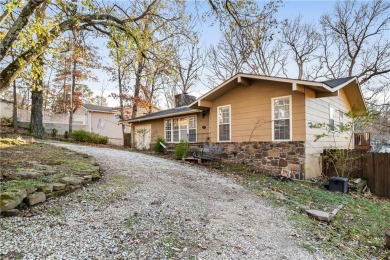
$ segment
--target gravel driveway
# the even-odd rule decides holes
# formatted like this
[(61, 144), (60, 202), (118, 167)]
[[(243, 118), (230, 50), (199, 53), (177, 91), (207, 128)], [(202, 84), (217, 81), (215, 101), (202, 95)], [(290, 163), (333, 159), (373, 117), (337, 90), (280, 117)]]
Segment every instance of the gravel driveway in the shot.
[(56, 199), (34, 208), (37, 213), (29, 218), (1, 218), (0, 245), (0, 256), (9, 258), (38, 259), (222, 259), (314, 259), (318, 258), (300, 247), (294, 230), (288, 222), (284, 212), (270, 206), (262, 199), (228, 178), (210, 173), (204, 168), (163, 159), (138, 153), (102, 148), (57, 143), (57, 145), (94, 156), (104, 171), (102, 180), (67, 196)]

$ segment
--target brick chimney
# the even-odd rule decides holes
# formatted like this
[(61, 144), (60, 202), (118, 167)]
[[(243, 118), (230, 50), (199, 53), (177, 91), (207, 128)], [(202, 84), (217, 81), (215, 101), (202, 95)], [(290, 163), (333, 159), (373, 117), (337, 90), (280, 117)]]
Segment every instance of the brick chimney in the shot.
[(196, 97), (188, 94), (186, 93), (181, 93), (183, 94), (179, 94), (175, 95), (175, 107), (179, 107), (188, 105), (192, 103), (192, 102), (196, 100)]

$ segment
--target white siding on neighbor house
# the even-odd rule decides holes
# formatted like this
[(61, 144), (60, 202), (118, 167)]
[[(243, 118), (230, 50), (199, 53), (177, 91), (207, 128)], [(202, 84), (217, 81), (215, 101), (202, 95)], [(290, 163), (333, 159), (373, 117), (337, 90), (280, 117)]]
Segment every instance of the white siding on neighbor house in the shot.
[(8, 103), (6, 102), (0, 101), (0, 118), (12, 118), (13, 114), (13, 105), (12, 103)]
[[(306, 138), (305, 147), (306, 159), (305, 168), (306, 178), (314, 177), (320, 175), (322, 170), (322, 165), (320, 155), (324, 149), (333, 147), (334, 148), (353, 148), (353, 141), (350, 133), (342, 133), (340, 134), (332, 132), (328, 133), (327, 129), (321, 128), (310, 128), (308, 124), (322, 123), (329, 124), (330, 108), (332, 106), (335, 110), (335, 126), (338, 126), (340, 122), (339, 111), (346, 113), (350, 111), (351, 107), (343, 89), (341, 89), (338, 97), (315, 98), (315, 94), (314, 91), (306, 89), (306, 97), (305, 101), (306, 105)], [(320, 138), (318, 141), (315, 141), (316, 135), (325, 134), (329, 134), (329, 136)], [(349, 121), (348, 117), (344, 116), (343, 121), (344, 125)]]
[[(61, 124), (69, 124), (69, 113), (55, 113), (51, 111), (43, 111), (43, 123), (54, 124), (58, 123)], [(87, 110), (82, 107), (75, 110), (73, 117), (73, 124), (82, 125), (87, 125)], [(13, 104), (11, 103), (0, 102), (0, 117), (12, 117), (13, 109)], [(22, 109), (18, 109), (18, 122), (30, 122), (31, 114), (31, 110)]]
[(109, 137), (109, 143), (119, 145), (123, 145), (122, 125), (118, 124), (118, 120), (116, 118), (114, 113), (106, 113), (100, 112), (90, 111), (88, 112), (89, 118), (89, 131), (95, 133), (105, 136)]

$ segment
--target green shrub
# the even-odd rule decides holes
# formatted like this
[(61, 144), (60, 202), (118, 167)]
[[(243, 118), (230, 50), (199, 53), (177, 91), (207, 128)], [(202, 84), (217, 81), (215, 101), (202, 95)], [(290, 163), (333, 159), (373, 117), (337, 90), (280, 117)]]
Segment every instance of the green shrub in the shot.
[(72, 138), (77, 141), (84, 142), (88, 142), (98, 144), (107, 144), (108, 140), (108, 137), (99, 135), (100, 134), (92, 133), (88, 132), (84, 130), (77, 130), (72, 133)]
[(11, 117), (4, 117), (0, 118), (0, 125), (5, 125), (9, 126), (13, 125), (13, 121)]
[(57, 135), (58, 133), (58, 130), (54, 128), (51, 130), (51, 135), (54, 139)]
[(174, 153), (174, 157), (177, 159), (181, 159), (187, 156), (187, 154), (189, 150), (189, 143), (186, 141), (180, 141), (180, 143), (175, 146)]
[(167, 144), (164, 138), (162, 137), (157, 137), (157, 139), (152, 148), (153, 151), (157, 153), (162, 153), (164, 152), (164, 148), (160, 145), (160, 143), (164, 144), (166, 146)]
[(89, 139), (89, 135), (90, 133), (86, 131), (82, 130), (75, 130), (77, 131), (73, 131), (71, 135), (73, 139), (75, 139), (77, 141), (83, 142), (87, 142)]
[(66, 131), (64, 133), (64, 138), (68, 139), (69, 137), (69, 133), (70, 132)]

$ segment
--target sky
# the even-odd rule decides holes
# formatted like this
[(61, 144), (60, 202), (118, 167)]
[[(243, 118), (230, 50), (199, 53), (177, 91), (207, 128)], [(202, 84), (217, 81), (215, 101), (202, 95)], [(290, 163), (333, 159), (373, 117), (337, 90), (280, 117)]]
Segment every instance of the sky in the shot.
[[(280, 20), (297, 17), (300, 14), (305, 22), (310, 22), (317, 23), (321, 15), (323, 14), (332, 12), (335, 1), (318, 1), (314, 0), (310, 1), (297, 1), (292, 0), (288, 1), (284, 1), (278, 11), (276, 17)], [(218, 25), (211, 26), (211, 22), (207, 21), (198, 23), (198, 27), (201, 37), (201, 44), (206, 47), (211, 45), (217, 43), (221, 34)], [(95, 69), (95, 73), (98, 77), (98, 82), (86, 82), (97, 95), (100, 95), (100, 90), (104, 84), (107, 86), (103, 96), (107, 97), (110, 93), (117, 92), (116, 86), (116, 82), (110, 82), (108, 75), (101, 71)], [(107, 41), (106, 39), (98, 39), (99, 52), (102, 57), (102, 61), (106, 64), (110, 64), (110, 60), (105, 45)], [(196, 87), (191, 94), (199, 96), (210, 90), (201, 84)], [(112, 98), (108, 98), (108, 106), (118, 106), (119, 102)], [(188, 12), (194, 12), (192, 8), (193, 4), (189, 2)], [(160, 102), (160, 107), (164, 108), (164, 102)]]

